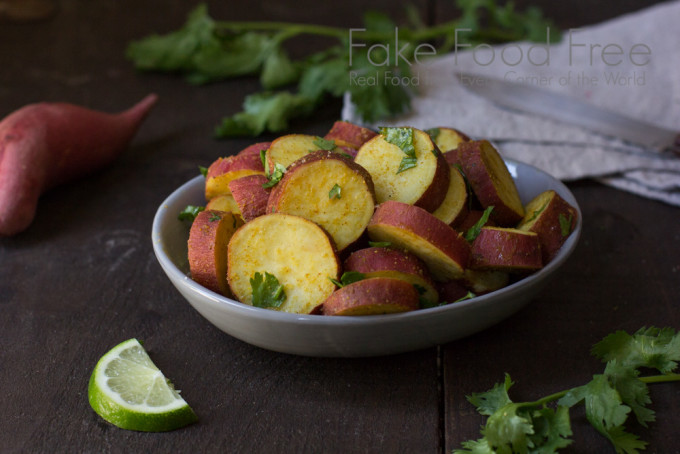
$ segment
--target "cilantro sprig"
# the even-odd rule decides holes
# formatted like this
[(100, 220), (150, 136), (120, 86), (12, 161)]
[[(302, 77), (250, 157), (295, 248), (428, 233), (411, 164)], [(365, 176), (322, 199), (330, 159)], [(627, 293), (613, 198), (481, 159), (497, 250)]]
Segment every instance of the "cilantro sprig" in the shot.
[[(475, 453), (479, 454), (506, 453), (552, 453), (571, 444), (570, 408), (583, 402), (587, 419), (596, 430), (611, 442), (617, 453), (628, 454), (638, 454), (648, 444), (625, 427), (628, 417), (634, 415), (638, 423), (644, 427), (655, 419), (655, 412), (646, 406), (651, 403), (647, 384), (652, 383), (680, 381), (680, 374), (674, 372), (680, 359), (680, 334), (670, 327), (661, 329), (652, 327), (640, 329), (632, 335), (621, 330), (606, 337), (592, 348), (592, 354), (606, 363), (604, 372), (593, 376), (592, 380), (584, 385), (558, 392), (530, 402), (512, 402), (508, 392), (513, 383), (507, 373), (504, 382), (495, 385), (491, 390), (467, 396), (468, 401), (473, 404), (482, 415), (489, 416), (481, 431), (482, 438), (465, 442), (462, 449), (455, 450), (454, 454)], [(641, 376), (641, 369), (655, 369), (661, 374)]]
[[(205, 4), (201, 4), (188, 14), (186, 21), (180, 28), (164, 35), (155, 34), (130, 43), (125, 54), (139, 70), (167, 72), (184, 76), (188, 82), (195, 85), (211, 83), (241, 76), (259, 76), (262, 91), (246, 95), (241, 112), (225, 117), (215, 128), (216, 137), (256, 136), (264, 132), (279, 132), (285, 130), (293, 119), (309, 115), (320, 107), (330, 98), (341, 98), (347, 91), (364, 122), (371, 123), (409, 111), (416, 87), (400, 84), (382, 83), (385, 79), (412, 77), (411, 67), (417, 46), (427, 44), (434, 46), (438, 56), (454, 50), (456, 29), (465, 29), (465, 45), (525, 40), (545, 42), (546, 32), (549, 27), (551, 40), (559, 41), (559, 30), (535, 7), (522, 12), (516, 10), (511, 2), (500, 6), (500, 0), (457, 0), (456, 5), (461, 14), (456, 19), (427, 27), (415, 8), (407, 8), (408, 23), (398, 24), (382, 12), (370, 11), (364, 15), (363, 31), (354, 30), (351, 42), (365, 44), (365, 48), (350, 45), (349, 28), (309, 24), (264, 21), (242, 22), (216, 20), (209, 15)], [(285, 43), (298, 36), (313, 36), (329, 38), (337, 42), (321, 51), (295, 59), (288, 54)], [(386, 45), (393, 42), (397, 32), (402, 57), (396, 63), (379, 49), (368, 50), (375, 44)], [(352, 83), (352, 74), (357, 77), (374, 76), (378, 84)]]

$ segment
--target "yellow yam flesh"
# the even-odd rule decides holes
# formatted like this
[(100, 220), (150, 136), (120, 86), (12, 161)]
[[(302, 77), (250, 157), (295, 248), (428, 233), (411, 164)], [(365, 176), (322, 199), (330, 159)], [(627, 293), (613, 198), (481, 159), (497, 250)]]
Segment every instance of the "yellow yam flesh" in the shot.
[(320, 304), (335, 290), (335, 286), (329, 278), (337, 279), (340, 271), (340, 267), (332, 241), (328, 235), (316, 224), (298, 216), (277, 213), (263, 215), (248, 222), (234, 234), (228, 248), (228, 279), (229, 285), (236, 298), (243, 303), (252, 305), (252, 291), (250, 280), (256, 272), (273, 274), (282, 286), (286, 295), (286, 301), (277, 309), (286, 312), (307, 314)]

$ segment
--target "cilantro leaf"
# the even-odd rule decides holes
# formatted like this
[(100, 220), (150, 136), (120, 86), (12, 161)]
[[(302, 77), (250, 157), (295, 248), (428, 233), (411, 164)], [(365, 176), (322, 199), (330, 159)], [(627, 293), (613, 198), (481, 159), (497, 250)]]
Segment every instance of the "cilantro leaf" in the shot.
[(473, 242), (481, 232), (482, 227), (486, 224), (492, 211), (495, 206), (490, 206), (486, 208), (481, 217), (473, 226), (468, 229), (465, 235), (465, 239), (469, 242)]
[(259, 272), (256, 272), (250, 280), (252, 291), (252, 303), (254, 307), (269, 308), (279, 308), (287, 298), (283, 287), (275, 276), (265, 271), (264, 276)]
[(314, 140), (313, 142), (318, 148), (320, 150), (332, 151), (333, 150), (337, 147), (334, 140), (327, 140), (321, 137), (317, 136)]
[(336, 182), (329, 192), (329, 199), (340, 199), (341, 197), (341, 188)]
[(559, 222), (561, 231), (561, 235), (564, 237), (568, 236), (571, 232), (572, 228), (571, 226), (572, 224), (573, 216), (571, 213), (568, 218), (561, 213), (560, 213), (558, 217)]
[(337, 287), (341, 288), (345, 286), (365, 279), (365, 274), (355, 271), (345, 271), (342, 275), (339, 281), (333, 278), (329, 278)]
[(397, 174), (409, 169), (416, 167), (417, 163), (417, 158), (415, 150), (413, 129), (408, 127), (381, 127), (380, 132), (384, 137), (387, 142), (397, 146), (404, 152), (405, 156), (400, 163)]
[(615, 360), (620, 363), (634, 368), (645, 367), (654, 368), (665, 374), (669, 373), (677, 367), (677, 363), (680, 359), (680, 337), (673, 328), (658, 329), (659, 328), (642, 328), (631, 335), (623, 331), (618, 331), (609, 335), (593, 346), (592, 353), (605, 362)]
[(183, 221), (188, 220), (193, 222), (198, 214), (202, 211), (204, 211), (205, 207), (201, 206), (187, 205), (178, 215), (178, 219)]
[(246, 97), (243, 106), (244, 110), (230, 117), (225, 117), (215, 129), (215, 137), (220, 138), (239, 136), (257, 136), (265, 131), (278, 132), (285, 130), (288, 126), (289, 119), (308, 115), (314, 107), (314, 102), (306, 96), (285, 91), (273, 93), (265, 92), (253, 94)]
[(205, 177), (207, 176), (208, 168), (203, 166), (198, 166), (200, 174)]
[(475, 393), (469, 396), (466, 396), (466, 399), (477, 408), (478, 412), (483, 415), (490, 416), (504, 406), (512, 402), (508, 394), (508, 391), (514, 383), (513, 383), (509, 374), (505, 374), (505, 379), (503, 383), (498, 383), (491, 389), (482, 393)]
[(431, 128), (429, 129), (428, 129), (424, 132), (427, 132), (430, 137), (435, 142), (440, 133), (440, 128)]
[(266, 189), (275, 186), (283, 177), (286, 171), (286, 169), (283, 165), (279, 163), (275, 163), (274, 171), (270, 173), (268, 171), (268, 182), (263, 183), (262, 187)]
[(389, 247), (391, 246), (391, 242), (383, 241), (385, 242), (380, 242), (368, 241), (368, 245), (371, 247)]

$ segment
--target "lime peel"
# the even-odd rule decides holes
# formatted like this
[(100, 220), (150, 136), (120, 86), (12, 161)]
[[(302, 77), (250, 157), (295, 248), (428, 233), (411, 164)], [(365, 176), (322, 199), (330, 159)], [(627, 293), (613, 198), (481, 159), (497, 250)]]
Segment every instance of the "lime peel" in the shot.
[(139, 341), (133, 338), (119, 344), (106, 353), (98, 362), (90, 378), (88, 389), (88, 398), (91, 406), (97, 414), (107, 421), (123, 429), (151, 432), (169, 431), (180, 428), (197, 421), (196, 415), (172, 384), (154, 364)]

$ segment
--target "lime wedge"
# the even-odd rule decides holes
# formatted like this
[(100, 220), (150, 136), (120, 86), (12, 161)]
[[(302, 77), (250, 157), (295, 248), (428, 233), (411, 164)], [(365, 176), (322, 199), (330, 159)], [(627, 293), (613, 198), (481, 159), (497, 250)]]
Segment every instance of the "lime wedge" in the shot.
[(157, 432), (173, 430), (197, 421), (197, 416), (159, 369), (155, 366), (139, 341), (133, 338), (119, 344), (104, 355), (97, 363), (89, 381), (88, 396), (90, 404), (96, 413), (109, 422), (123, 429), (151, 432)]

